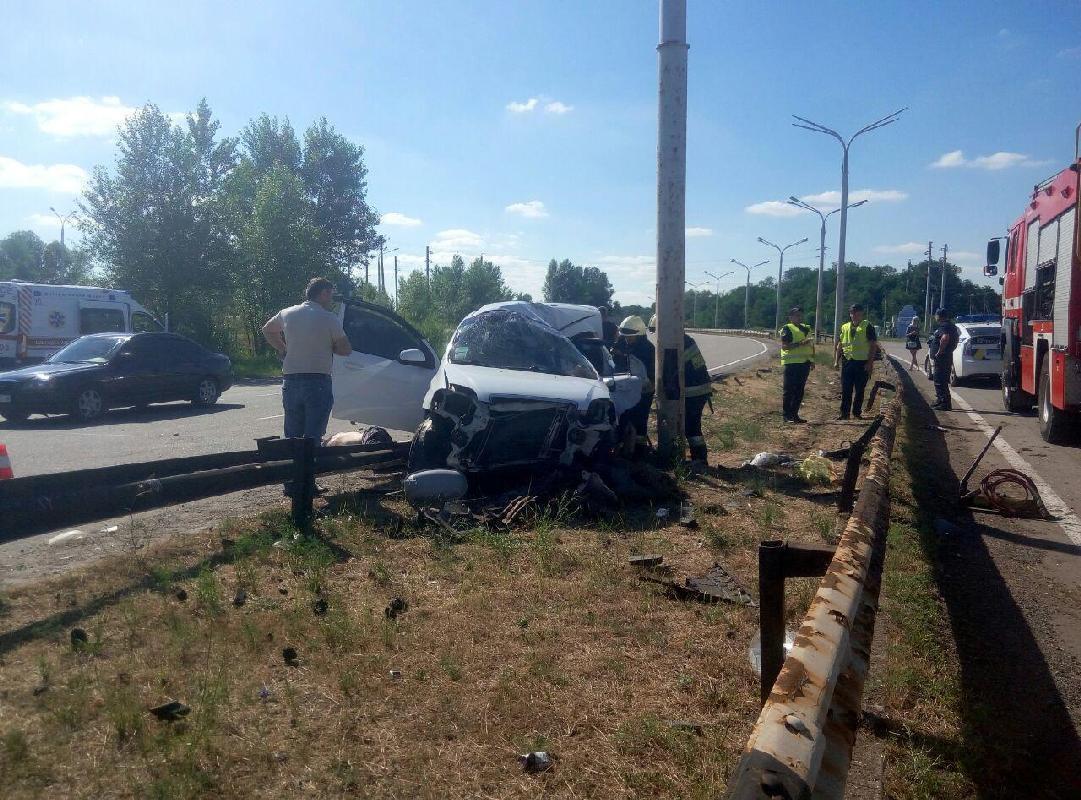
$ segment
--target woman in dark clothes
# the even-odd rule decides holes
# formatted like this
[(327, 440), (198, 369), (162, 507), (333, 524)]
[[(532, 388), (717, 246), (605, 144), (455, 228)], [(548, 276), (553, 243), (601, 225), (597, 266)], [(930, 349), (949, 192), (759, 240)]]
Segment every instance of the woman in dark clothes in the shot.
[(911, 362), (909, 368), (910, 371), (917, 371), (920, 369), (917, 361), (917, 354), (922, 348), (919, 330), (919, 323), (918, 318), (913, 318), (906, 332), (906, 342), (905, 347), (910, 352)]

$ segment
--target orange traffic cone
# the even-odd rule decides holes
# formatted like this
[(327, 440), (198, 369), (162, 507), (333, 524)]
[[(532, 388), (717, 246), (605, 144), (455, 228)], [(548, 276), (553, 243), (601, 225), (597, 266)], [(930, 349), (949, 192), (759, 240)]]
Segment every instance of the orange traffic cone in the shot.
[(0, 443), (0, 480), (12, 479), (14, 476), (10, 459), (8, 455), (6, 445)]

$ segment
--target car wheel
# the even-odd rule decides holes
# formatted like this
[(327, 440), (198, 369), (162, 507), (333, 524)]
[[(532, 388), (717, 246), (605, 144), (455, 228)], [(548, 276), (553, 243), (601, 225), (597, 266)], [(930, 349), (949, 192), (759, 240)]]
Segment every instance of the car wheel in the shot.
[(23, 423), (29, 418), (29, 412), (12, 410), (6, 410), (0, 414), (0, 419), (14, 423)]
[(91, 386), (82, 388), (75, 396), (72, 406), (72, 416), (82, 422), (90, 422), (100, 417), (107, 409), (102, 392), (98, 387)]
[(1072, 420), (1067, 413), (1053, 406), (1050, 395), (1050, 379), (1048, 361), (1051, 355), (1047, 355), (1042, 363), (1038, 387), (1037, 403), (1040, 431), (1042, 438), (1050, 444), (1061, 444), (1065, 442), (1069, 434)]
[(447, 469), (447, 460), (451, 450), (451, 424), (442, 418), (430, 417), (422, 422), (415, 432), (408, 455), (407, 467), (410, 474), (416, 472), (431, 469)]
[(207, 407), (215, 404), (220, 396), (219, 386), (217, 381), (212, 378), (204, 378), (199, 383), (194, 397), (191, 402), (195, 405), (201, 407)]

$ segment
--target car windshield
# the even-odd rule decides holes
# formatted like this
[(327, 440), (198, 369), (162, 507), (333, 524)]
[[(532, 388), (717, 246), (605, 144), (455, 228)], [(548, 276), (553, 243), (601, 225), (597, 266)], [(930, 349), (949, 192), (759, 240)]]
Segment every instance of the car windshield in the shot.
[(82, 337), (61, 350), (48, 359), (48, 363), (105, 363), (125, 340), (117, 337)]
[(465, 321), (456, 330), (449, 349), (449, 361), (454, 364), (536, 372), (556, 375), (598, 379), (598, 374), (587, 358), (567, 339), (547, 326), (534, 322), (515, 312), (498, 310), (480, 314)]

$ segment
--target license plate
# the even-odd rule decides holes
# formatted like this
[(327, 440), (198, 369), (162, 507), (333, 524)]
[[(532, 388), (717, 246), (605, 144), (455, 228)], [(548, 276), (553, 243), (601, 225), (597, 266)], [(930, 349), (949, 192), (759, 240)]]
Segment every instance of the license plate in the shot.
[(0, 403), (11, 403), (11, 394), (0, 394)]

